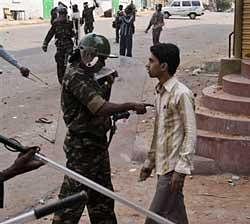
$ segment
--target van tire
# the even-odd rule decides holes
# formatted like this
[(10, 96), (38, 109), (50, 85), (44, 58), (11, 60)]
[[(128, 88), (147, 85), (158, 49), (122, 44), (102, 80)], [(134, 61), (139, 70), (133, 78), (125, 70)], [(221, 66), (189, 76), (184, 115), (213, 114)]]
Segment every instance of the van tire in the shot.
[(196, 18), (196, 14), (194, 13), (190, 13), (189, 15), (190, 19), (194, 19), (193, 20)]
[(171, 16), (170, 15), (168, 12), (164, 12), (164, 18), (167, 19)]

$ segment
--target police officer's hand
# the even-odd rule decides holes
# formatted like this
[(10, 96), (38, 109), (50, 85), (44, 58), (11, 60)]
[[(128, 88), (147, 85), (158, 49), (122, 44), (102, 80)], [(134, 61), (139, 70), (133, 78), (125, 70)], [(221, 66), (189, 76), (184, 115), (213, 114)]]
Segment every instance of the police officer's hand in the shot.
[(22, 76), (27, 77), (29, 76), (30, 70), (29, 69), (25, 67), (21, 67), (20, 70), (20, 71), (22, 75)]
[(154, 105), (145, 103), (134, 103), (133, 106), (133, 110), (136, 111), (137, 114), (145, 114), (147, 111), (146, 107), (154, 107)]
[(176, 193), (182, 191), (182, 189), (184, 185), (185, 177), (186, 175), (181, 173), (175, 172), (174, 170), (174, 172), (171, 179), (171, 189), (170, 187), (171, 192), (175, 192)]
[(43, 44), (42, 49), (44, 52), (47, 52), (47, 45)]
[(20, 153), (19, 155), (12, 166), (10, 168), (15, 176), (16, 175), (17, 175), (25, 173), (36, 169), (44, 165), (44, 163), (35, 159), (34, 157), (36, 152), (37, 152), (37, 147), (32, 147), (28, 149), (26, 153)]
[(148, 30), (147, 29), (143, 32), (148, 33)]

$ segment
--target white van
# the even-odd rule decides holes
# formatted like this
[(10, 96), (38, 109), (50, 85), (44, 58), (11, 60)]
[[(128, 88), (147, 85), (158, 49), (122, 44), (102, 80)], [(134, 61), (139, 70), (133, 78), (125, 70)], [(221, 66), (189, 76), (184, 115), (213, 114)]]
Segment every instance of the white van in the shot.
[(185, 16), (189, 16), (191, 20), (196, 18), (196, 16), (200, 16), (204, 14), (204, 8), (201, 0), (172, 0), (168, 6), (162, 8), (162, 12), (164, 13), (164, 17), (167, 18), (168, 18), (173, 15)]

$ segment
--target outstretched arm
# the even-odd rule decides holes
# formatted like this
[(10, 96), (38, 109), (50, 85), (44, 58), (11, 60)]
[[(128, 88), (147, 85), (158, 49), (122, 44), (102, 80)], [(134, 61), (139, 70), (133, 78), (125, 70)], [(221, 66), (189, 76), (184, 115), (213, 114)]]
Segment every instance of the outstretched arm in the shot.
[(0, 45), (0, 57), (1, 57), (8, 62), (20, 70), (21, 74), (25, 77), (28, 77), (29, 75), (30, 70), (27, 68), (20, 65), (16, 59), (12, 56), (4, 49), (2, 45)]

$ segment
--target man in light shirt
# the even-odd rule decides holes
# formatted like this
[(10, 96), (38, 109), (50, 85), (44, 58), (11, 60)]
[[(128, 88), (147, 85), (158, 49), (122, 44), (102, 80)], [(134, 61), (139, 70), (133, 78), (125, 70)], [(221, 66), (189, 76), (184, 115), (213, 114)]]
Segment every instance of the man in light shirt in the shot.
[[(192, 92), (174, 76), (179, 65), (180, 61), (179, 49), (176, 45), (172, 44), (161, 43), (150, 48), (151, 54), (146, 67), (151, 78), (157, 78), (159, 82), (156, 87), (156, 110), (154, 132), (151, 148), (141, 170), (140, 179), (142, 181), (146, 180), (151, 174), (154, 168), (158, 177), (156, 192), (150, 207), (150, 210), (172, 221), (177, 224), (188, 224), (188, 220), (184, 203), (183, 190), (184, 181), (186, 175), (191, 174), (193, 167), (192, 160), (195, 152), (196, 136), (196, 122), (194, 108), (194, 98)], [(145, 224), (155, 224), (154, 220), (146, 219)]]

